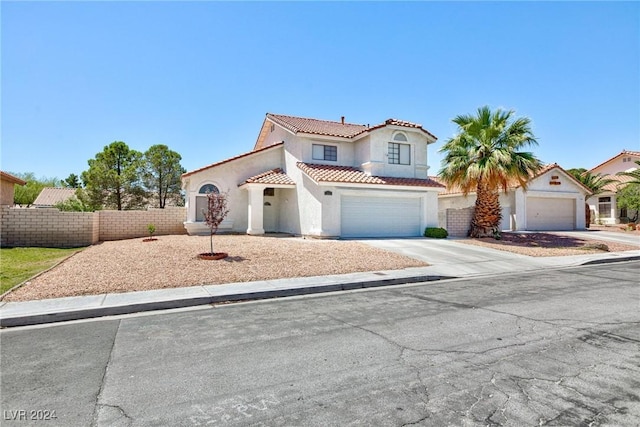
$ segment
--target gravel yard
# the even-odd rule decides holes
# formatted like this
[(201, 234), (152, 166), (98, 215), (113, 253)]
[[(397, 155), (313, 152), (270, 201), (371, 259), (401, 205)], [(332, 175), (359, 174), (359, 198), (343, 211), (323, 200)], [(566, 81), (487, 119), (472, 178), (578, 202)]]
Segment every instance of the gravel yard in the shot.
[(616, 252), (640, 249), (640, 247), (600, 240), (584, 239), (553, 234), (551, 233), (524, 233), (510, 232), (502, 234), (501, 240), (496, 240), (493, 238), (471, 239), (460, 240), (460, 242), (468, 244), (487, 247), (535, 257), (541, 257), (575, 255), (582, 255), (590, 253), (601, 253), (606, 251), (598, 248), (605, 244), (609, 252)]
[[(19, 301), (192, 286), (297, 277), (314, 276), (397, 269), (428, 265), (423, 262), (352, 241), (306, 239), (289, 237), (258, 237), (243, 235), (220, 235), (214, 237), (214, 251), (229, 253), (229, 258), (217, 261), (198, 260), (197, 254), (209, 251), (209, 236), (174, 235), (158, 237), (156, 241), (144, 243), (142, 238), (104, 242), (77, 253), (4, 297), (4, 301)], [(604, 252), (597, 247), (602, 243), (612, 252), (640, 249), (640, 247), (595, 240), (589, 240), (547, 233), (521, 233), (511, 232), (502, 234), (502, 239), (459, 239), (461, 243), (488, 247), (536, 257), (574, 255)]]
[(242, 235), (214, 235), (214, 252), (228, 252), (229, 258), (217, 261), (207, 261), (198, 259), (196, 254), (209, 251), (209, 236), (197, 236), (175, 235), (158, 237), (156, 241), (143, 243), (142, 238), (105, 242), (85, 249), (6, 296), (4, 301), (21, 301), (74, 296), (192, 286), (203, 284), (215, 284), (296, 277), (338, 274), (366, 271), (386, 270), (425, 266), (423, 262), (351, 241), (320, 240), (285, 237), (257, 237)]

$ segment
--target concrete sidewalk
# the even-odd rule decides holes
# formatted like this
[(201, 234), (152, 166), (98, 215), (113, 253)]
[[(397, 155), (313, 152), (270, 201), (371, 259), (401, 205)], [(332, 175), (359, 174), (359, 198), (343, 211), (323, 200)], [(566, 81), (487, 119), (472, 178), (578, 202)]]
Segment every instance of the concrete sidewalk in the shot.
[[(507, 252), (461, 244), (454, 240), (428, 241), (428, 256), (411, 247), (400, 250), (393, 245), (399, 240), (406, 246), (412, 239), (386, 239), (371, 241), (367, 243), (427, 261), (431, 266), (414, 268), (324, 276), (295, 278), (215, 285), (209, 285), (115, 294), (106, 294), (22, 302), (0, 302), (0, 327), (22, 326), (165, 309), (188, 307), (230, 301), (239, 301), (291, 296), (424, 282), (456, 278), (464, 278), (566, 267), (597, 263), (629, 261), (640, 259), (640, 250), (623, 252), (557, 257), (534, 258)], [(416, 244), (426, 239), (415, 239)]]

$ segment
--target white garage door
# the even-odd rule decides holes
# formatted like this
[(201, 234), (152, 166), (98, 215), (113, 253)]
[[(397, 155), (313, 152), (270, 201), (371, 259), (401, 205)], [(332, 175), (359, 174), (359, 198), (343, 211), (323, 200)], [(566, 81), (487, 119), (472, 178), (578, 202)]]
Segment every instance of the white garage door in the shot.
[(346, 237), (393, 237), (416, 236), (422, 235), (420, 228), (421, 209), (420, 211), (421, 200), (417, 198), (374, 197), (344, 196), (341, 203), (341, 236)]
[(545, 198), (529, 197), (526, 202), (527, 228), (529, 230), (551, 231), (556, 230), (571, 230), (575, 229), (575, 200), (563, 198)]

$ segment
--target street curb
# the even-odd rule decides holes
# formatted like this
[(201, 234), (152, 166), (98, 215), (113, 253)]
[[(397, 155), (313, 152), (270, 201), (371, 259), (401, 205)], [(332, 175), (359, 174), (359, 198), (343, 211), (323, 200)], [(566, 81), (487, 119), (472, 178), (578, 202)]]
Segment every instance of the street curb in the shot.
[(593, 265), (611, 263), (620, 262), (631, 261), (640, 260), (640, 256), (628, 256), (630, 257), (611, 258), (607, 258), (596, 260), (588, 261), (584, 263), (580, 264), (581, 265)]
[(386, 279), (370, 281), (360, 281), (341, 283), (335, 283), (306, 287), (269, 290), (204, 297), (193, 297), (159, 301), (82, 309), (31, 314), (0, 318), (0, 327), (4, 328), (52, 323), (101, 317), (170, 309), (191, 307), (224, 302), (255, 300), (323, 293), (367, 288), (389, 286), (452, 279), (457, 277), (434, 275), (423, 275), (411, 277)]

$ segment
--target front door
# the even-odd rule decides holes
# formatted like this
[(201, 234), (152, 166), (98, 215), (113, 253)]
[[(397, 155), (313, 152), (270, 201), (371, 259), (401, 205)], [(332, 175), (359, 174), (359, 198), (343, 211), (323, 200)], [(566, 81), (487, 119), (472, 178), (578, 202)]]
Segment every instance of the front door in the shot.
[(266, 232), (277, 232), (277, 224), (276, 211), (276, 207), (274, 206), (272, 201), (265, 201), (263, 209), (263, 227)]

